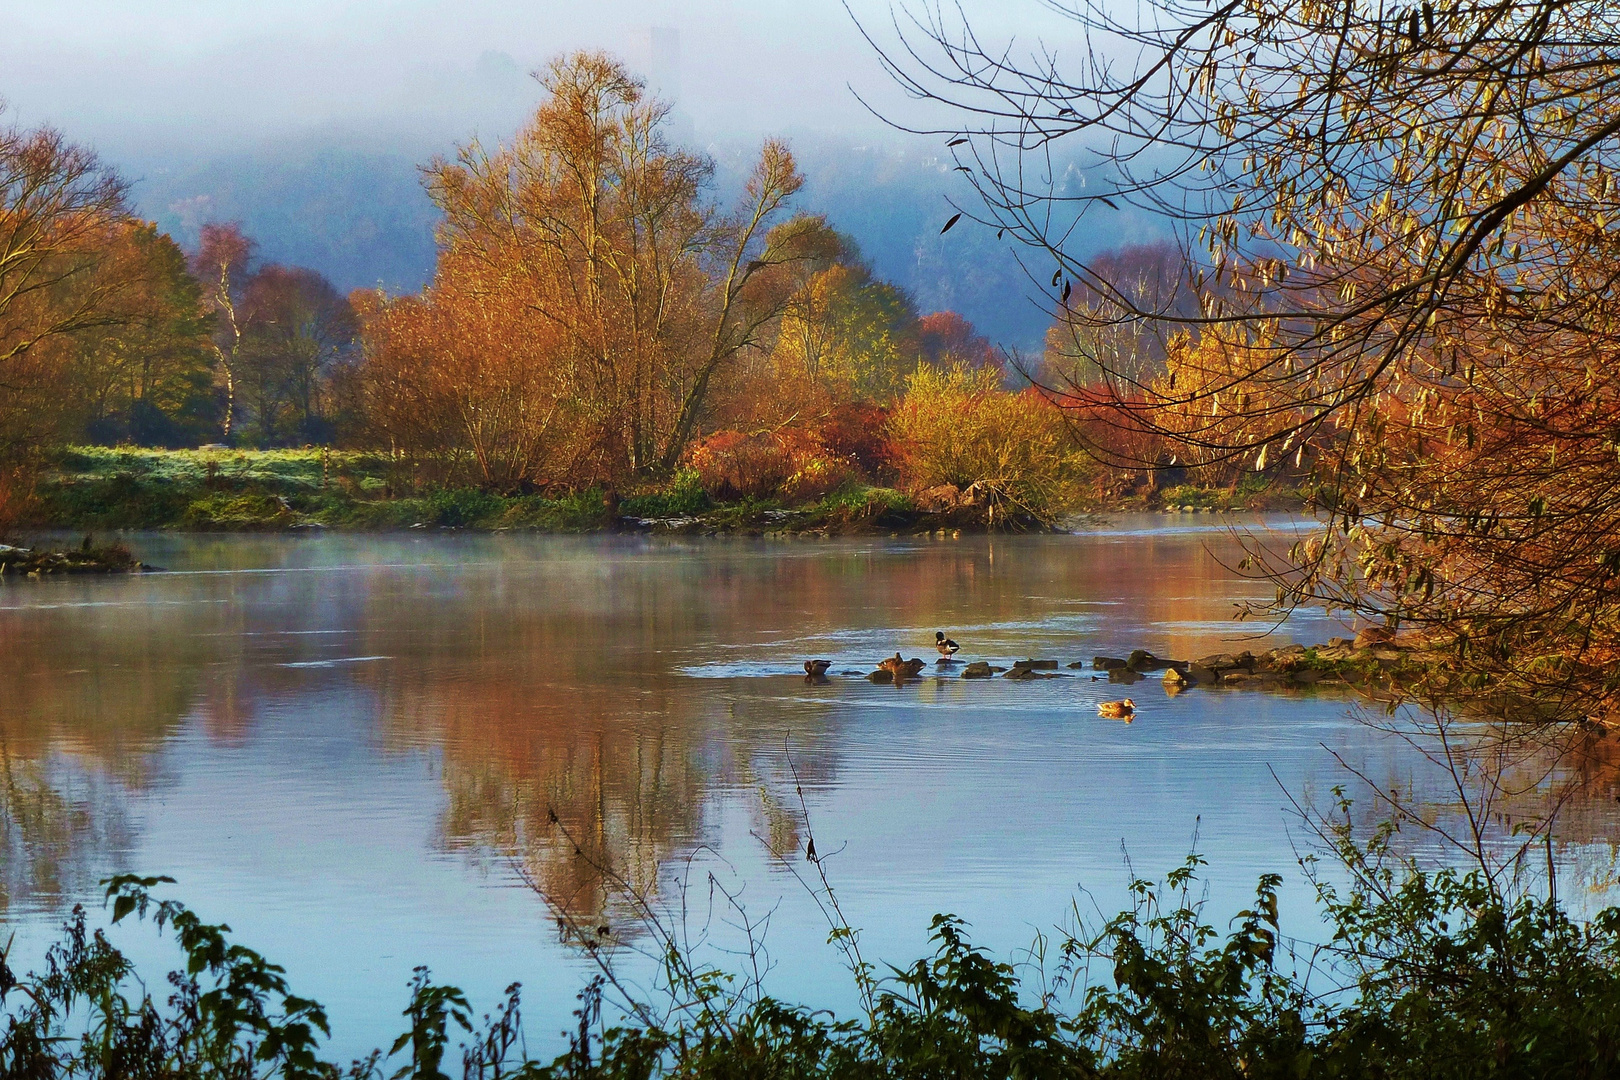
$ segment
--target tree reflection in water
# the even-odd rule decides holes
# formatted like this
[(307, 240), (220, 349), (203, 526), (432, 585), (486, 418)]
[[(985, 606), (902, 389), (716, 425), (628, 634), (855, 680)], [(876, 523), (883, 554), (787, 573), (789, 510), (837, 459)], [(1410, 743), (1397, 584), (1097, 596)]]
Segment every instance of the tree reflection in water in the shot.
[[(805, 783), (827, 783), (836, 767), (835, 753), (823, 744), (827, 705), (801, 702), (787, 725), (766, 696), (743, 698), (754, 718), (746, 721), (717, 696), (654, 686), (632, 691), (593, 679), (559, 659), (560, 642), (553, 642), (544, 670), (468, 660), (469, 676), (448, 683), (419, 671), (395, 668), (379, 679), (382, 711), (397, 742), (438, 746), (448, 805), (441, 825), (445, 847), (482, 859), (491, 854), (515, 859), (540, 891), (572, 919), (630, 929), (637, 924), (621, 886), (652, 899), (668, 884), (668, 875), (692, 853), (714, 839), (714, 816), (727, 798), (749, 810), (753, 831), (775, 851), (792, 851), (803, 844), (782, 739), (789, 726)], [(572, 650), (576, 661), (590, 649)]]
[[(56, 903), (113, 869), (131, 842), (130, 796), (167, 781), (164, 748), (183, 732), (246, 754), (246, 769), (268, 755), (263, 717), (306, 709), (336, 691), (348, 696), (335, 717), (362, 746), (374, 736), (384, 753), (424, 753), (438, 764), (445, 797), (439, 844), (467, 859), (514, 860), (577, 917), (618, 924), (625, 914), (597, 868), (609, 866), (637, 891), (668, 890), (672, 869), (741, 821), (781, 852), (803, 848), (783, 742), (790, 735), (806, 789), (833, 785), (853, 718), (883, 718), (882, 702), (936, 691), (806, 686), (796, 671), (806, 656), (837, 656), (840, 669), (902, 650), (924, 656), (937, 628), (954, 632), (970, 655), (1087, 657), (1098, 649), (1141, 647), (1180, 657), (1228, 648), (1236, 584), (1220, 535), (1146, 535), (823, 544), (690, 543), (519, 537), (447, 538), (421, 542), (382, 538), (179, 540), (161, 562), (216, 560), (219, 568), (293, 571), (156, 576), (144, 580), (18, 584), (0, 594), (0, 748), (4, 770), (2, 902)], [(1580, 793), (1564, 800), (1557, 837), (1598, 852), (1610, 826), (1620, 750), (1594, 735), (1584, 756), (1563, 758), (1554, 777)], [(990, 688), (951, 684), (937, 694), (963, 705)], [(1538, 788), (1526, 756), (1513, 781), (1527, 800)], [(1412, 789), (1411, 776), (1376, 776), (1381, 790)], [(366, 757), (354, 758), (354, 785), (371, 783)], [(1454, 810), (1431, 804), (1420, 811), (1437, 821)]]
[(108, 858), (129, 847), (130, 833), (118, 794), (109, 790), (109, 780), (53, 758), (19, 756), (0, 738), (0, 917), (15, 908), (55, 909), (89, 889), (103, 874)]

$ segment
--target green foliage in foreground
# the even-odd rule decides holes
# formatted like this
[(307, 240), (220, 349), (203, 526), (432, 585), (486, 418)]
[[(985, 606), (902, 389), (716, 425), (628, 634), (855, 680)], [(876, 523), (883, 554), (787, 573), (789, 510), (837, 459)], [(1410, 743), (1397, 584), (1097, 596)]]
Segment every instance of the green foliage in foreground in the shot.
[[(770, 998), (755, 982), (692, 966), (676, 949), (665, 956), (664, 1001), (623, 1000), (630, 1023), (603, 1025), (601, 978), (584, 990), (569, 1051), (548, 1063), (528, 1059), (522, 1049), (519, 987), (478, 1026), (464, 994), (417, 971), (404, 1014), (409, 1026), (390, 1047), (343, 1068), (319, 1057), (327, 1022), (320, 1005), (292, 994), (281, 969), (173, 901), (156, 901), (149, 890), (168, 879), (121, 877), (107, 883), (115, 922), (136, 913), (172, 930), (187, 960), (161, 1004), (101, 932), (89, 933), (78, 909), (40, 971), (19, 980), (0, 958), (0, 1080), (96, 1080), (129, 1077), (211, 1080), (447, 1080), (452, 1041), (458, 1042), (466, 1080), (687, 1077), (740, 1078), (1331, 1078), (1602, 1077), (1620, 1071), (1620, 909), (1577, 924), (1550, 901), (1506, 901), (1484, 874), (1364, 871), (1346, 897), (1319, 889), (1335, 935), (1313, 958), (1290, 956), (1279, 941), (1276, 876), (1262, 878), (1253, 904), (1222, 933), (1201, 918), (1194, 858), (1161, 883), (1135, 882), (1135, 905), (1091, 934), (1064, 937), (1041, 963), (1021, 972), (973, 948), (959, 920), (935, 917), (932, 955), (879, 981), (861, 962), (851, 968), (866, 1001), (862, 1016), (843, 1020)], [(1304, 958), (1317, 980), (1332, 972), (1334, 985), (1314, 989), (1296, 972)]]

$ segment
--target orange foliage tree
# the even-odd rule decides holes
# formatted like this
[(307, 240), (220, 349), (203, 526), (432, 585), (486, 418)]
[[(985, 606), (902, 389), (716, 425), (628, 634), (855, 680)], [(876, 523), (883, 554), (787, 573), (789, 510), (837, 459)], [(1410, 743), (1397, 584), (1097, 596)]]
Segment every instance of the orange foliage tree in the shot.
[(13, 127), (0, 129), (0, 458), (10, 459), (53, 432), (60, 416), (61, 364), (66, 351), (51, 347), (74, 335), (129, 321), (141, 274), (140, 259), (120, 258), (116, 251), (129, 219), (122, 181), (87, 150), (69, 143), (53, 129), (24, 130)]
[(669, 106), (648, 96), (642, 83), (606, 55), (579, 53), (554, 61), (538, 76), (549, 97), (510, 145), (490, 150), (475, 142), (428, 168), (429, 190), (443, 211), (440, 260), (433, 287), (420, 299), (382, 304), (370, 321), (365, 376), (374, 386), (412, 384), (405, 399), (431, 403), (432, 433), (417, 430), (416, 414), (385, 407), (372, 414), (377, 430), (400, 444), (451, 447), (476, 459), (489, 482), (548, 479), (576, 482), (665, 473), (675, 466), (708, 414), (712, 389), (741, 355), (764, 347), (797, 284), (795, 269), (826, 246), (826, 229), (818, 218), (787, 218), (787, 204), (802, 182), (791, 154), (783, 143), (767, 140), (737, 205), (727, 211), (709, 200), (713, 162), (670, 145), (662, 133)]

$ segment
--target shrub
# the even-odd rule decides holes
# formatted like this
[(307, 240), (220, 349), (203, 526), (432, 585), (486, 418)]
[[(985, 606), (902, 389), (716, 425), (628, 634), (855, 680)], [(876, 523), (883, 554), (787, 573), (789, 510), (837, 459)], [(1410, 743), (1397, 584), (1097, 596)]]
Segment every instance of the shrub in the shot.
[(121, 472), (111, 477), (74, 480), (70, 482), (44, 482), (38, 487), (35, 505), (38, 518), (55, 526), (102, 528), (150, 528), (171, 525), (183, 514), (196, 492), (195, 488), (161, 479), (149, 479)]
[(963, 505), (983, 510), (992, 523), (998, 514), (1020, 512), (1048, 522), (1079, 503), (1091, 466), (1071, 437), (1060, 411), (1038, 391), (1008, 392), (1000, 387), (1000, 374), (993, 369), (956, 366), (945, 369), (922, 366), (909, 378), (906, 394), (887, 420), (891, 451), (903, 488), (915, 493), (941, 488), (955, 488)]
[(686, 459), (712, 497), (729, 500), (783, 498), (794, 502), (818, 498), (854, 477), (854, 463), (833, 453), (816, 433), (800, 429), (787, 428), (769, 432), (747, 433), (731, 430), (717, 432), (695, 443)]
[[(172, 930), (187, 960), (165, 1008), (103, 932), (90, 933), (78, 907), (40, 972), (19, 977), (0, 957), (0, 1077), (18, 1080), (111, 1080), (115, 1077), (170, 1077), (192, 1080), (446, 1080), (445, 1057), (459, 1031), (464, 1077), (530, 1080), (648, 1080), (652, 1077), (864, 1080), (955, 1077), (1122, 1080), (1275, 1078), (1373, 1080), (1617, 1075), (1620, 1049), (1620, 908), (1577, 923), (1553, 902), (1503, 896), (1481, 873), (1386, 871), (1373, 848), (1348, 852), (1353, 883), (1344, 894), (1319, 886), (1321, 909), (1335, 929), (1330, 947), (1292, 963), (1279, 918), (1279, 876), (1263, 875), (1251, 903), (1224, 932), (1206, 920), (1196, 855), (1160, 882), (1134, 880), (1130, 907), (1098, 927), (1057, 934), (1022, 972), (974, 947), (963, 922), (943, 914), (932, 921), (932, 953), (881, 978), (861, 958), (853, 929), (836, 929), (863, 1005), (858, 1016), (844, 1020), (769, 997), (756, 976), (703, 967), (668, 936), (657, 997), (621, 1000), (621, 1022), (604, 1023), (602, 977), (583, 988), (568, 1051), (550, 1063), (529, 1058), (523, 1039), (517, 984), (479, 1026), (465, 994), (415, 969), (404, 1014), (410, 1027), (391, 1043), (343, 1070), (319, 1056), (328, 1023), (319, 1003), (293, 995), (282, 969), (177, 903), (149, 895), (165, 878), (117, 877), (106, 884), (115, 923), (134, 913)], [(611, 972), (612, 958), (595, 953), (594, 934), (578, 937)]]
[(597, 486), (588, 489), (552, 498), (537, 496), (528, 496), (509, 499), (497, 524), (499, 528), (537, 529), (564, 532), (580, 532), (601, 528), (605, 522), (606, 509), (603, 490)]
[(425, 504), (426, 514), (423, 520), (426, 524), (458, 528), (476, 524), (498, 517), (504, 508), (503, 500), (495, 494), (476, 488), (440, 489), (429, 491), (421, 501)]
[(660, 491), (630, 497), (623, 500), (619, 508), (624, 515), (654, 518), (688, 516), (700, 513), (709, 506), (709, 498), (700, 473), (693, 468), (682, 468), (676, 472), (668, 485)]
[(830, 454), (848, 461), (868, 479), (877, 480), (889, 475), (893, 468), (888, 437), (886, 431), (890, 409), (870, 402), (856, 400), (840, 403), (812, 428)]
[(192, 501), (182, 514), (182, 523), (189, 527), (207, 529), (236, 530), (283, 527), (295, 521), (296, 515), (286, 499), (261, 493), (212, 492)]

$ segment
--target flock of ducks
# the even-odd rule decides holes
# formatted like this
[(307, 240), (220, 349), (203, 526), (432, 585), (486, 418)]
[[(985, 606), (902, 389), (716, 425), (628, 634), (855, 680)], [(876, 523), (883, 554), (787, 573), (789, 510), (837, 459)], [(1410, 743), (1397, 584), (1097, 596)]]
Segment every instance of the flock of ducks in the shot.
[[(913, 678), (920, 674), (926, 663), (918, 658), (906, 659), (897, 651), (893, 657), (884, 659), (877, 665), (879, 669), (890, 673), (896, 681)], [(1126, 698), (1121, 700), (1100, 702), (1097, 707), (1100, 718), (1125, 720), (1128, 724), (1134, 717), (1135, 707), (1132, 699)], [(943, 631), (936, 631), (935, 638), (936, 648), (941, 658), (939, 664), (949, 664), (960, 649), (959, 643), (949, 638)], [(814, 659), (803, 662), (807, 680), (823, 679), (833, 663), (830, 659)]]

